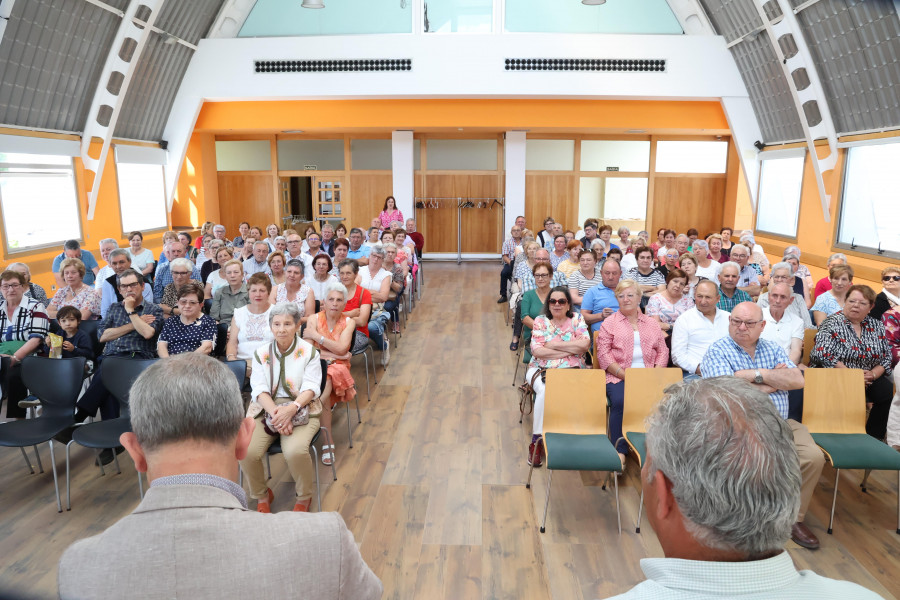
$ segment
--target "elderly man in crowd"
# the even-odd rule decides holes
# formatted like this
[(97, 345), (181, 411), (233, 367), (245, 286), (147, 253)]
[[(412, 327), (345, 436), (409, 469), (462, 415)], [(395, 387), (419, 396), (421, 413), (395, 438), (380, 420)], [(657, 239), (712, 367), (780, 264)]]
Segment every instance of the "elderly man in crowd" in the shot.
[(243, 262), (244, 277), (246, 281), (253, 274), (261, 272), (271, 276), (271, 270), (267, 261), (269, 250), (269, 246), (267, 242), (263, 241), (257, 241), (253, 243), (252, 256)]
[(737, 244), (732, 247), (730, 254), (731, 261), (737, 264), (740, 268), (738, 281), (737, 288), (754, 298), (759, 295), (761, 289), (757, 272), (749, 263), (751, 252), (747, 246)]
[(786, 310), (791, 314), (799, 318), (804, 328), (814, 328), (804, 297), (794, 292), (791, 285), (797, 275), (794, 276), (791, 264), (786, 262), (779, 262), (772, 267), (770, 275), (771, 283), (769, 291), (761, 294), (756, 302), (763, 308), (771, 305), (770, 296), (772, 288), (777, 284), (781, 283), (786, 284), (790, 293), (790, 297)]
[(688, 251), (690, 244), (690, 238), (685, 234), (680, 234), (676, 237), (675, 244), (675, 249), (677, 252), (679, 257)]
[(325, 223), (321, 229), (321, 251), (328, 254), (332, 259), (334, 255), (334, 245), (335, 233), (334, 228), (331, 224)]
[[(763, 315), (766, 325), (762, 332), (761, 337), (774, 342), (783, 348), (791, 361), (799, 366), (801, 370), (805, 368), (800, 362), (803, 348), (804, 332), (804, 322), (791, 311), (793, 291), (786, 283), (780, 281), (773, 285), (768, 293), (767, 306), (757, 303), (762, 307)], [(788, 418), (800, 422), (802, 417), (803, 389), (789, 390), (788, 395), (789, 405)], [(808, 316), (808, 311), (804, 311)]]
[[(528, 291), (536, 288), (536, 283), (532, 271), (525, 268), (522, 280), (522, 289), (519, 291), (523, 294)], [(536, 251), (534, 260), (536, 264), (550, 264), (550, 252), (542, 248)], [(560, 271), (554, 271), (551, 281), (551, 287), (566, 286), (566, 276)]]
[[(124, 299), (119, 289), (119, 278), (123, 272), (131, 268), (131, 254), (125, 249), (121, 249), (117, 248), (108, 254), (108, 259), (112, 272), (107, 278), (101, 281), (100, 291), (101, 297), (101, 318), (105, 318), (111, 305)], [(153, 291), (150, 285), (144, 282), (142, 296), (144, 303), (150, 304), (154, 301)]]
[(517, 225), (513, 225), (510, 231), (510, 237), (505, 240), (502, 247), (502, 256), (503, 266), (500, 277), (500, 296), (497, 302), (498, 304), (503, 303), (508, 301), (507, 292), (508, 284), (513, 274), (513, 265), (515, 260), (516, 248), (521, 244), (522, 234), (522, 229)]
[[(416, 230), (416, 219), (409, 218), (406, 222), (406, 229), (409, 239), (413, 241), (417, 252), (421, 253), (424, 247), (424, 236)], [(523, 219), (522, 218), (524, 224), (524, 217)]]
[(764, 393), (748, 382), (731, 377), (720, 378), (686, 382), (667, 388), (665, 396), (648, 420), (646, 438), (647, 457), (642, 468), (642, 486), (647, 517), (658, 537), (665, 558), (641, 559), (641, 567), (648, 579), (615, 599), (620, 600), (693, 598), (698, 599), (795, 600), (802, 597), (826, 600), (873, 600), (880, 597), (856, 584), (824, 578), (808, 570), (798, 571), (785, 547), (800, 500), (801, 471), (788, 424), (781, 418)]
[(597, 239), (598, 234), (599, 222), (595, 219), (587, 219), (584, 223), (583, 229), (584, 231), (584, 236), (579, 239), (585, 249), (590, 249), (593, 241)]
[(100, 241), (99, 245), (101, 257), (106, 264), (97, 272), (94, 285), (96, 291), (101, 291), (103, 282), (114, 273), (113, 269), (109, 262), (110, 253), (114, 250), (118, 248), (118, 242), (112, 238), (107, 238)]
[(59, 267), (62, 261), (67, 258), (78, 258), (83, 262), (86, 272), (82, 283), (93, 286), (99, 271), (99, 266), (94, 256), (88, 251), (81, 248), (78, 240), (72, 240), (68, 240), (64, 243), (63, 252), (56, 256), (53, 260), (51, 268), (54, 275), (57, 288), (65, 287), (65, 283), (62, 278)]
[(585, 321), (591, 328), (592, 332), (599, 330), (604, 320), (618, 310), (619, 306), (615, 294), (615, 290), (621, 278), (622, 272), (620, 264), (614, 260), (606, 260), (601, 268), (601, 285), (597, 285), (589, 289), (584, 295), (581, 307), (581, 314)]
[[(166, 286), (172, 283), (171, 266), (171, 261), (177, 258), (184, 258), (186, 250), (183, 243), (173, 241), (166, 245), (164, 249), (170, 262), (158, 265), (153, 284), (154, 302), (158, 304), (161, 300)], [(200, 282), (201, 278), (199, 269), (195, 266), (192, 270), (191, 278)]]
[[(382, 597), (383, 585), (363, 561), (354, 538), (337, 512), (263, 514), (248, 510), (245, 491), (235, 483), (238, 461), (246, 456), (255, 422), (244, 415), (240, 389), (231, 371), (214, 359), (194, 353), (175, 358), (163, 359), (148, 368), (134, 383), (130, 396), (133, 431), (121, 437), (138, 470), (146, 473), (151, 487), (136, 510), (96, 536), (78, 541), (67, 550), (59, 563), (59, 597), (104, 599), (164, 597), (171, 598), (281, 597), (287, 595), (308, 595), (319, 600), (359, 599), (372, 600)], [(252, 576), (246, 569), (234, 568), (235, 556), (254, 557), (267, 571), (266, 577)], [(186, 567), (183, 557), (203, 556)]]
[(741, 269), (737, 263), (729, 261), (723, 264), (719, 274), (720, 296), (718, 303), (718, 307), (723, 310), (730, 312), (739, 304), (743, 302), (751, 302), (752, 299), (749, 294), (742, 290), (737, 288)]
[(806, 427), (789, 417), (788, 391), (802, 388), (804, 383), (802, 373), (781, 346), (760, 336), (768, 324), (763, 317), (762, 309), (752, 302), (744, 302), (735, 307), (729, 320), (729, 335), (712, 344), (701, 362), (701, 372), (704, 379), (725, 375), (732, 375), (750, 383), (759, 390), (768, 394), (778, 413), (789, 425), (800, 462), (800, 472), (802, 477), (800, 510), (791, 532), (791, 539), (801, 546), (811, 549), (819, 548), (819, 540), (803, 522), (817, 482), (824, 466), (824, 457)]
[(352, 228), (349, 234), (350, 248), (348, 252), (347, 258), (354, 259), (360, 266), (369, 265), (369, 254), (372, 248), (363, 244), (364, 238), (365, 237), (362, 230), (358, 228)]
[(224, 225), (220, 224), (216, 224), (213, 228), (214, 239), (219, 240), (227, 247), (232, 247), (232, 243), (226, 236), (226, 229)]
[(695, 306), (680, 315), (674, 323), (671, 344), (671, 354), (673, 363), (684, 371), (685, 378), (698, 377), (702, 375), (700, 365), (709, 347), (715, 342), (728, 335), (729, 319), (730, 313), (717, 307), (719, 296), (719, 288), (712, 282), (707, 280), (697, 283), (694, 296)]

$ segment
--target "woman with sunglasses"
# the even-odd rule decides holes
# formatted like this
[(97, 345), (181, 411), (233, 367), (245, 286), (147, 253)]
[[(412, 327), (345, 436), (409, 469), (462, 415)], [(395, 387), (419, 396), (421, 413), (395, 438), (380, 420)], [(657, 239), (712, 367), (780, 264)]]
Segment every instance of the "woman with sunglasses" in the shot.
[(875, 304), (870, 314), (874, 319), (881, 319), (886, 312), (900, 306), (900, 267), (894, 266), (888, 266), (882, 272), (881, 277), (883, 284), (883, 291), (876, 296)]
[(545, 390), (544, 377), (535, 375), (542, 369), (559, 368), (585, 368), (584, 355), (590, 346), (590, 334), (586, 323), (581, 315), (573, 311), (572, 299), (569, 289), (563, 286), (558, 286), (551, 289), (546, 302), (540, 315), (533, 319), (530, 347), (532, 356), (526, 375), (526, 381), (532, 381), (535, 394), (533, 413), (533, 434), (528, 453), (527, 463), (536, 467), (541, 466), (544, 451), (542, 437)]
[(644, 314), (640, 310), (642, 294), (640, 285), (635, 280), (621, 280), (614, 291), (620, 309), (604, 320), (598, 332), (596, 340), (596, 352), (599, 368), (606, 371), (606, 390), (610, 403), (609, 429), (610, 439), (616, 440), (618, 453), (624, 469), (628, 446), (622, 437), (622, 426), (625, 384), (627, 378), (640, 376), (640, 371), (634, 374), (633, 369), (652, 368), (666, 368), (669, 354), (659, 322), (652, 317)]

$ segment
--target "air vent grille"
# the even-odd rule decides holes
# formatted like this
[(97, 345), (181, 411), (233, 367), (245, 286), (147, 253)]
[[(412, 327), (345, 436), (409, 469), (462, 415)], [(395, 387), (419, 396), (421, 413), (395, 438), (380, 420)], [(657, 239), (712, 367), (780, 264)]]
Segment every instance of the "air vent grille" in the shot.
[(666, 59), (603, 59), (595, 58), (591, 59), (553, 58), (507, 58), (505, 62), (505, 71), (585, 71), (626, 72), (666, 72)]
[(255, 73), (286, 73), (309, 72), (345, 72), (368, 71), (411, 71), (412, 59), (340, 59), (336, 60), (258, 60), (254, 62)]

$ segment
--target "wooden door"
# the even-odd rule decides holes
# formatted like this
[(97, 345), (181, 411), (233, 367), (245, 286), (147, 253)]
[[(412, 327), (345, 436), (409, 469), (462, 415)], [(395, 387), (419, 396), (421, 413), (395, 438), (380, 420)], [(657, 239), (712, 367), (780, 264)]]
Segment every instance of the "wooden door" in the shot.
[(314, 202), (314, 219), (320, 222), (342, 220), (344, 216), (344, 192), (343, 177), (327, 176), (315, 176), (313, 180)]

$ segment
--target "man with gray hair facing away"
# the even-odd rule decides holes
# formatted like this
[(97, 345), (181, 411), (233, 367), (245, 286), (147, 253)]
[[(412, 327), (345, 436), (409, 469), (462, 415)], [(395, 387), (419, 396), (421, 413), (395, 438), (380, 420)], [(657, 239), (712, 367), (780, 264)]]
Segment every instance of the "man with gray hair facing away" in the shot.
[(130, 390), (132, 432), (120, 436), (139, 472), (146, 472), (151, 487), (136, 510), (99, 535), (76, 542), (63, 554), (59, 566), (58, 589), (61, 598), (130, 599), (157, 598), (313, 598), (320, 600), (381, 598), (382, 584), (363, 561), (352, 535), (338, 513), (293, 513), (263, 514), (248, 510), (244, 490), (235, 483), (238, 460), (245, 457), (254, 427), (253, 419), (245, 418), (238, 381), (227, 367), (210, 357), (192, 353), (160, 360), (142, 373)]
[(697, 379), (670, 386), (647, 423), (646, 442), (647, 454), (641, 476), (647, 517), (658, 537), (666, 558), (641, 559), (641, 567), (648, 579), (615, 599), (690, 599), (720, 598), (766, 600), (813, 598), (820, 600), (876, 599), (880, 596), (856, 584), (824, 578), (808, 570), (798, 571), (784, 548), (798, 514), (801, 474), (790, 428), (765, 393), (749, 383), (733, 376), (701, 380)]

